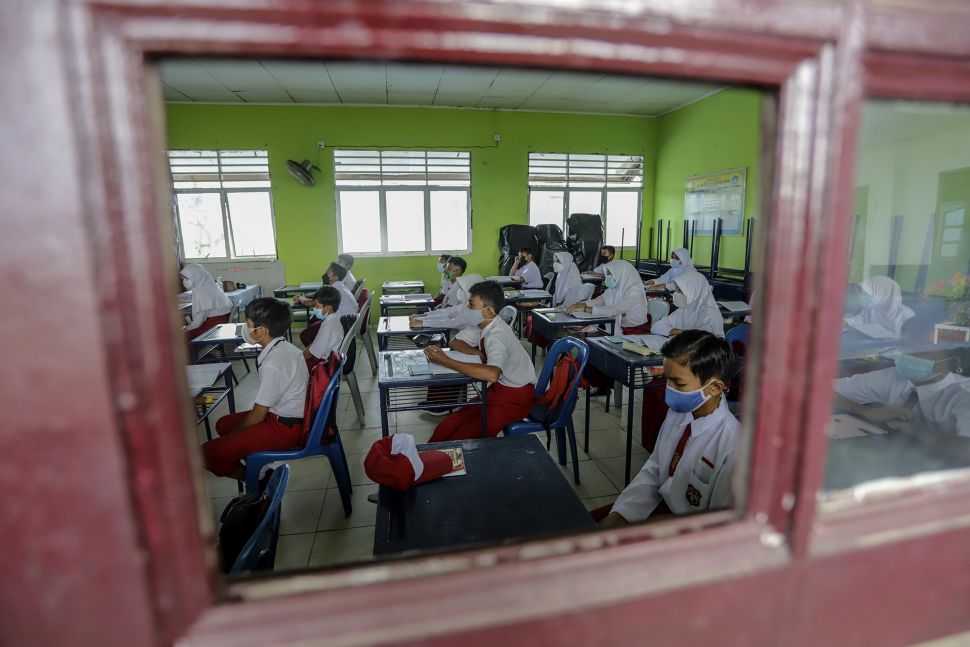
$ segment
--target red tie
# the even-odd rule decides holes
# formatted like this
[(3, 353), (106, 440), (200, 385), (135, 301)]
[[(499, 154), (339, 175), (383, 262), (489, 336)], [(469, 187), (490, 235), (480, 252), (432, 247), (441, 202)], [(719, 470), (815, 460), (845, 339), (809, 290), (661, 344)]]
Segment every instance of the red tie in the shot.
[(485, 353), (485, 343), (483, 337), (480, 341), (479, 348), (480, 352), (484, 355)]
[(690, 437), (692, 432), (690, 423), (685, 428), (683, 432), (672, 456), (668, 470), (668, 476), (672, 477), (681, 458), (686, 445)]

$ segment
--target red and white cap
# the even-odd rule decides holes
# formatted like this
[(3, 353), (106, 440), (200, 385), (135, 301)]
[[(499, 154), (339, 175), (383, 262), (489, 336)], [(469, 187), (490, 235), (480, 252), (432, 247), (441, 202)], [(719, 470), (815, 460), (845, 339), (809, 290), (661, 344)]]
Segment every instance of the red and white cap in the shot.
[(408, 490), (412, 485), (431, 481), (441, 477), (453, 470), (452, 460), (449, 454), (437, 450), (418, 452), (413, 435), (403, 433), (399, 433), (374, 442), (364, 461), (365, 472), (369, 478), (378, 483), (399, 490)]

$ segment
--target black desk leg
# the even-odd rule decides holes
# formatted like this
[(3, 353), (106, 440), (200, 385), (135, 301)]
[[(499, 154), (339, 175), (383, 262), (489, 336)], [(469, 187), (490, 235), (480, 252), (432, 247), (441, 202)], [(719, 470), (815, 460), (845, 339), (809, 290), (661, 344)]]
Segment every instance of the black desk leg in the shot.
[(481, 416), (482, 430), (482, 438), (488, 438), (487, 423), (487, 396), (488, 382), (482, 382), (482, 393), (481, 402), (482, 412)]
[(233, 379), (234, 381), (234, 374), (231, 363), (225, 373), (224, 377), (227, 390), (228, 405), (230, 413), (236, 413), (235, 405)]
[(628, 370), (628, 382), (627, 425), (626, 454), (625, 477), (625, 485), (630, 483), (631, 478), (631, 462), (633, 429), (633, 412), (634, 398), (635, 368), (631, 366)]
[(386, 437), (389, 435), (388, 420), (389, 389), (385, 387), (380, 389), (381, 408), (380, 406), (381, 414), (381, 421), (382, 437)]
[(213, 439), (211, 433), (210, 423), (208, 417), (208, 415), (204, 420), (206, 434), (207, 436), (207, 440), (211, 441)]

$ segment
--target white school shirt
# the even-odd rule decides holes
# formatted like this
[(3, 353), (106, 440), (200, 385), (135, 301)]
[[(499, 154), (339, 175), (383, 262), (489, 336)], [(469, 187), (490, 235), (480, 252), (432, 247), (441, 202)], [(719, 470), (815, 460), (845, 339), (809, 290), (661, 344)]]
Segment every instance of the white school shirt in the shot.
[(669, 337), (672, 329), (688, 330), (693, 329), (708, 331), (720, 338), (724, 338), (724, 321), (719, 309), (707, 307), (699, 304), (696, 308), (691, 303), (684, 307), (680, 308), (651, 325), (651, 333)]
[(620, 315), (620, 326), (627, 328), (634, 328), (646, 324), (648, 320), (648, 308), (646, 295), (642, 282), (638, 273), (631, 264), (625, 261), (611, 261), (607, 266), (608, 273), (616, 277), (617, 283), (614, 288), (608, 288), (598, 297), (586, 301), (585, 303), (592, 308), (592, 314), (599, 316)]
[(899, 375), (894, 367), (835, 379), (834, 386), (836, 393), (859, 404), (879, 404), (902, 407), (915, 389), (917, 396), (917, 406), (913, 409), (925, 421), (948, 433), (955, 433), (962, 436), (970, 436), (970, 378), (951, 373), (936, 383), (917, 386)]
[(309, 375), (302, 351), (295, 346), (286, 341), (284, 337), (279, 337), (272, 340), (258, 355), (257, 362), (260, 384), (254, 403), (267, 406), (270, 412), (284, 418), (302, 418)]
[(477, 324), (472, 326), (465, 326), (453, 337), (464, 342), (478, 350), (482, 336), (482, 330)]
[[(729, 410), (726, 399), (722, 396), (719, 406), (710, 415), (695, 419), (692, 413), (677, 413), (670, 409), (661, 428), (655, 448), (640, 471), (621, 493), (611, 509), (630, 523), (647, 520), (662, 499), (673, 513), (680, 515), (727, 507), (731, 500), (731, 480), (740, 429), (739, 423)], [(673, 476), (669, 476), (669, 465), (687, 424), (691, 424), (691, 435), (675, 468)]]
[(446, 273), (442, 273), (441, 279), (439, 285), (439, 289), (438, 293), (442, 295), (446, 295), (453, 284), (450, 279)]
[(459, 305), (460, 301), (458, 295), (460, 291), (457, 280), (453, 283), (451, 283), (442, 302), (445, 307), (451, 307)]
[(436, 327), (461, 328), (465, 326), (464, 319), (464, 313), (468, 308), (467, 303), (438, 309), (421, 315), (417, 318), (427, 327)]
[(537, 379), (535, 368), (528, 353), (524, 349), (512, 330), (501, 318), (496, 316), (482, 331), (482, 337), (485, 346), (486, 364), (500, 368), (501, 372), (498, 383), (506, 387), (517, 388), (536, 383)]
[(358, 312), (357, 302), (352, 293), (343, 283), (338, 281), (330, 286), (338, 290), (341, 296), (341, 301), (336, 313), (337, 318), (349, 315), (357, 316)]
[(356, 284), (356, 279), (350, 270), (347, 270), (345, 278), (342, 281), (343, 285), (347, 287), (349, 291), (353, 294), (353, 291)]
[(539, 289), (543, 288), (543, 279), (540, 271), (537, 265), (532, 260), (525, 265), (517, 269), (514, 276), (521, 276), (525, 279), (522, 284), (523, 289)]
[(308, 349), (313, 356), (322, 359), (328, 358), (332, 352), (338, 352), (344, 337), (345, 333), (339, 317), (335, 314), (331, 314), (323, 320), (319, 328), (316, 336)]

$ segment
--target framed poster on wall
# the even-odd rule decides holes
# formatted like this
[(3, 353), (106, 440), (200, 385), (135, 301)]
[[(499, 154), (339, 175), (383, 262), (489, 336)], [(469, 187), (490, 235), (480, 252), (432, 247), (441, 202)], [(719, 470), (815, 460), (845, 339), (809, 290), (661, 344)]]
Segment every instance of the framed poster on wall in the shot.
[(746, 167), (690, 177), (685, 181), (685, 222), (696, 222), (694, 233), (698, 235), (712, 235), (714, 227), (714, 223), (718, 218), (722, 219), (722, 235), (739, 236), (743, 234), (743, 223), (746, 177)]

